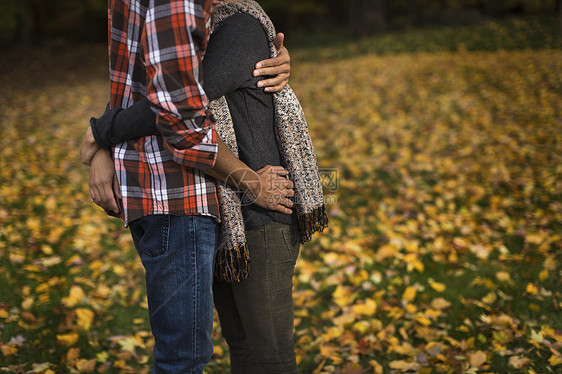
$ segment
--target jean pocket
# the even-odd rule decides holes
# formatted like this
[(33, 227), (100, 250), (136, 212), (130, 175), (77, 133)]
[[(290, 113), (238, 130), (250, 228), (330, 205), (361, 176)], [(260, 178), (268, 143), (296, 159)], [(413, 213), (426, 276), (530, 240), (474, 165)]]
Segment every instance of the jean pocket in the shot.
[(300, 251), (299, 232), (298, 228), (295, 224), (290, 226), (285, 227), (280, 231), (282, 231), (282, 235), (288, 252), (292, 260), (296, 263)]
[(147, 257), (154, 258), (166, 254), (168, 251), (168, 243), (170, 227), (170, 215), (153, 215), (141, 218), (130, 224), (130, 228), (135, 244), (137, 251), (141, 257)]

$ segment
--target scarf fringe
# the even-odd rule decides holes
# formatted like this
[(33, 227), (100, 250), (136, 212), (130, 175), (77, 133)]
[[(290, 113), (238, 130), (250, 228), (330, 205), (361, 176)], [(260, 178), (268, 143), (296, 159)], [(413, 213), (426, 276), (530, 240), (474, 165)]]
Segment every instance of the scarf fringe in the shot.
[(215, 277), (220, 280), (228, 282), (240, 282), (248, 277), (250, 269), (249, 252), (246, 244), (227, 250), (219, 250), (215, 259)]
[(329, 220), (325, 210), (325, 205), (323, 204), (320, 206), (315, 208), (311, 212), (304, 214), (298, 216), (299, 225), (300, 233), (300, 240), (303, 244), (311, 240), (312, 236), (315, 232), (322, 232), (328, 225)]

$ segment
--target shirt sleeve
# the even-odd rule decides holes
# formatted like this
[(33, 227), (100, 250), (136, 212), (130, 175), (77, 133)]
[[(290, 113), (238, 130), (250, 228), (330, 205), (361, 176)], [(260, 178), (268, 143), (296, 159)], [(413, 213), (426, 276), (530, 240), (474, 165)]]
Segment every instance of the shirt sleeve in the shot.
[(202, 86), (202, 74), (201, 67), (202, 53), (206, 47), (208, 33), (206, 28), (209, 8), (205, 9), (205, 0), (149, 0), (145, 25), (141, 39), (147, 74), (147, 97), (156, 113), (156, 125), (164, 140), (164, 144), (176, 162), (183, 165), (200, 169), (213, 168), (218, 150), (217, 136), (211, 116), (207, 110), (208, 101)]
[[(269, 57), (269, 53), (267, 37), (260, 23), (254, 17), (244, 14), (236, 14), (224, 20), (211, 37), (202, 63), (204, 80), (203, 87), (209, 100), (214, 100), (241, 87), (246, 82), (252, 79), (252, 72), (256, 62)], [(107, 109), (101, 117), (91, 119), (91, 125), (94, 137), (101, 147), (109, 149), (113, 145), (128, 140), (146, 136), (159, 134), (156, 124), (156, 117), (147, 98), (142, 98), (126, 109), (119, 108)], [(255, 85), (254, 80), (251, 85)]]

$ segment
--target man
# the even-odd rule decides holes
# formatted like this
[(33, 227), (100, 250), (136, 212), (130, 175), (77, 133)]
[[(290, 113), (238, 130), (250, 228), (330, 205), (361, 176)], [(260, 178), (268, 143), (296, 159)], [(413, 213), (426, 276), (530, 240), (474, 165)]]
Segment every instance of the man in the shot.
[[(151, 328), (155, 338), (154, 373), (201, 373), (211, 356), (213, 258), (215, 253), (219, 213), (214, 181), (206, 175), (235, 184), (253, 196), (257, 205), (284, 213), (291, 213), (292, 183), (281, 176), (287, 172), (273, 167), (269, 173), (255, 173), (236, 158), (219, 139), (206, 109), (208, 101), (201, 87), (201, 59), (207, 43), (211, 0), (110, 0), (109, 4), (111, 108), (127, 107), (145, 95), (150, 100), (155, 111), (158, 130), (163, 135), (142, 138), (115, 146), (113, 155), (118, 182), (114, 192), (108, 182), (101, 188), (91, 190), (92, 200), (107, 210), (120, 211), (125, 224), (129, 224), (135, 245), (145, 268)], [(88, 162), (92, 157), (110, 159), (107, 152), (99, 150), (82, 156)], [(83, 143), (92, 149), (93, 138), (88, 131)], [(122, 199), (122, 210), (116, 205)]]

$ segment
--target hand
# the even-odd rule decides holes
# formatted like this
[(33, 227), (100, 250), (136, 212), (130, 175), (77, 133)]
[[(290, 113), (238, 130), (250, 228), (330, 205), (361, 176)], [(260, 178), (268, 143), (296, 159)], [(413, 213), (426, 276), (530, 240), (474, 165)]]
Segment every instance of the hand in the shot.
[(92, 159), (89, 178), (90, 195), (93, 202), (107, 211), (112, 211), (116, 213), (121, 213), (117, 203), (116, 198), (120, 199), (122, 198), (114, 167), (114, 164), (108, 151), (101, 149), (95, 153)]
[(259, 184), (256, 183), (249, 192), (254, 195), (254, 203), (257, 205), (267, 209), (277, 211), (286, 214), (292, 214), (293, 203), (288, 197), (294, 197), (293, 182), (286, 178), (289, 172), (280, 166), (272, 166), (268, 165), (256, 172), (259, 180)]
[(265, 87), (265, 92), (277, 92), (282, 90), (289, 80), (290, 72), (290, 56), (288, 50), (283, 46), (284, 37), (284, 33), (278, 33), (274, 41), (275, 46), (278, 51), (277, 57), (261, 61), (256, 64), (256, 68), (253, 73), (254, 76), (274, 76), (271, 78), (258, 81), (258, 87)]
[(100, 148), (98, 144), (97, 144), (93, 135), (92, 130), (89, 125), (83, 138), (80, 150), (80, 161), (86, 165), (90, 165), (93, 158), (96, 153)]

